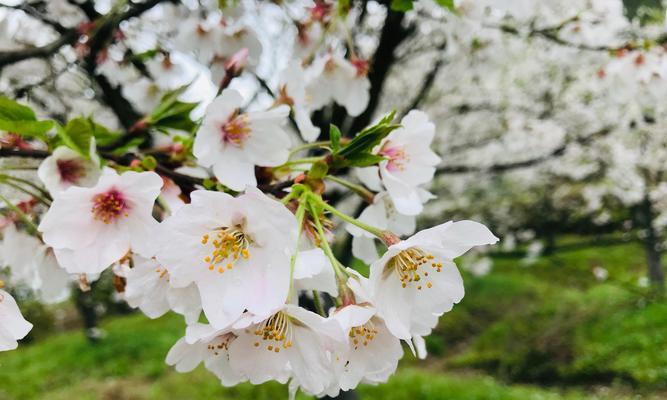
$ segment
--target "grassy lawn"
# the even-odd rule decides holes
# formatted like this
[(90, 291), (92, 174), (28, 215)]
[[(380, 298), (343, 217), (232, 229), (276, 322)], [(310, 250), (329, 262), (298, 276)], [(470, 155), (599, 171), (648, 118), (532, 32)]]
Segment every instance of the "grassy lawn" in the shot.
[[(101, 343), (90, 345), (79, 332), (58, 334), (35, 344), (26, 346), (18, 351), (0, 354), (0, 399), (194, 399), (198, 398), (237, 399), (270, 399), (286, 397), (286, 389), (277, 383), (254, 386), (245, 384), (234, 388), (222, 388), (216, 379), (202, 367), (189, 374), (178, 374), (162, 362), (167, 350), (178, 337), (183, 327), (180, 317), (168, 316), (152, 322), (139, 314), (110, 320), (103, 325), (108, 335)], [(376, 387), (366, 386), (359, 390), (360, 398), (409, 399), (582, 399), (589, 397), (582, 392), (563, 393), (522, 385), (507, 386), (490, 377), (471, 374), (436, 372), (432, 369), (419, 369), (410, 361), (388, 384)]]
[[(606, 247), (568, 251), (540, 259), (533, 266), (523, 266), (518, 258), (497, 257), (492, 273), (483, 277), (466, 276), (466, 298), (444, 317), (437, 331), (428, 341), (431, 354), (427, 362), (417, 362), (407, 355), (396, 375), (385, 385), (360, 387), (358, 392), (361, 399), (584, 399), (664, 398), (667, 381), (667, 303), (651, 299), (635, 282), (644, 273), (640, 249), (634, 243)], [(107, 336), (98, 344), (90, 345), (78, 330), (54, 334), (12, 352), (0, 353), (0, 399), (263, 399), (286, 398), (287, 389), (278, 384), (240, 385), (234, 388), (224, 388), (202, 367), (189, 374), (179, 374), (163, 363), (168, 349), (184, 332), (182, 317), (171, 315), (154, 321), (136, 314), (130, 316), (109, 318), (102, 324)], [(604, 282), (596, 282), (591, 271), (596, 266), (609, 270), (609, 278)]]

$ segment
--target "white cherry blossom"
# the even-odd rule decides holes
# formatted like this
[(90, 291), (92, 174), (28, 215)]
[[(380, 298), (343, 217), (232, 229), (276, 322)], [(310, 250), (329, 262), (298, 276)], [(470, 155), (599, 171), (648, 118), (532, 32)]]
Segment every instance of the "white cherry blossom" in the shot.
[(55, 197), (71, 186), (76, 186), (89, 187), (95, 185), (101, 174), (101, 170), (99, 166), (99, 159), (96, 155), (94, 149), (94, 139), (91, 143), (91, 153), (90, 158), (86, 158), (68, 147), (60, 146), (53, 151), (52, 155), (46, 158), (40, 165), (38, 169), (38, 177), (44, 184), (51, 195)]
[(284, 383), (292, 377), (292, 384), (299, 386), (309, 393), (319, 393), (329, 386), (332, 378), (326, 351), (328, 344), (331, 340), (343, 341), (338, 324), (331, 320), (327, 320), (316, 314), (292, 304), (288, 304), (267, 318), (261, 318), (251, 315), (246, 315), (235, 324), (237, 338), (229, 345), (229, 358), (232, 368), (255, 385), (271, 380)]
[(175, 287), (185, 287), (193, 282), (199, 287), (204, 312), (210, 323), (217, 328), (225, 328), (239, 318), (245, 310), (257, 315), (268, 315), (285, 302), (289, 288), (290, 255), (295, 247), (297, 225), (293, 214), (280, 203), (268, 197), (255, 188), (248, 187), (245, 194), (235, 198), (222, 192), (196, 191), (191, 194), (191, 203), (181, 208), (163, 223), (160, 230), (164, 245), (157, 253), (157, 261), (169, 268), (171, 284)]
[(15, 301), (11, 295), (0, 288), (0, 351), (4, 351), (16, 349), (19, 346), (17, 341), (23, 338), (29, 333), (33, 325), (24, 319)]
[(368, 65), (365, 61), (358, 59), (351, 61), (336, 53), (329, 53), (324, 56), (316, 59), (310, 67), (308, 73), (312, 76), (307, 87), (307, 91), (312, 98), (312, 109), (318, 109), (334, 101), (338, 104), (344, 106), (350, 116), (360, 115), (367, 108), (369, 97), (370, 82), (367, 76)]
[(133, 266), (123, 271), (126, 282), (124, 297), (131, 307), (138, 308), (150, 318), (158, 318), (170, 310), (183, 315), (188, 325), (198, 321), (201, 311), (201, 304), (200, 297), (197, 287), (193, 284), (183, 288), (175, 288), (171, 286), (168, 269), (160, 265), (155, 259), (149, 259), (139, 256), (135, 256)]
[(468, 251), (471, 247), (497, 243), (497, 239), (484, 225), (470, 221), (450, 222), (445, 223), (419, 232), (406, 240), (391, 245), (383, 256), (371, 265), (370, 279), (372, 287), (373, 303), (392, 334), (401, 339), (410, 340), (413, 335), (424, 335), (429, 333), (439, 316), (448, 311), (464, 297), (464, 290), (462, 278), (453, 260)]
[[(409, 216), (400, 214), (396, 209), (391, 198), (385, 191), (374, 195), (373, 203), (367, 206), (362, 212), (357, 219), (364, 223), (382, 230), (388, 230), (400, 236), (408, 235), (414, 233), (416, 226), (416, 220), (415, 216)], [(376, 237), (370, 233), (351, 224), (346, 224), (345, 228), (353, 236), (352, 251), (354, 256), (369, 264), (378, 259), (378, 254), (375, 243)]]
[[(374, 151), (379, 155), (383, 156), (387, 159), (379, 164), (379, 174), (382, 182), (399, 213), (406, 215), (416, 215), (422, 211), (424, 201), (430, 197), (420, 186), (430, 182), (433, 178), (435, 171), (435, 166), (440, 163), (440, 158), (430, 148), (435, 132), (435, 126), (424, 112), (416, 110), (412, 110), (400, 121), (401, 127), (391, 132)], [(368, 170), (361, 176), (367, 176)], [(371, 186), (377, 186), (371, 183)]]
[(105, 169), (97, 184), (92, 188), (71, 187), (56, 198), (39, 225), (45, 243), (53, 248), (59, 264), (70, 273), (99, 273), (127, 254), (130, 250), (150, 255), (155, 238), (152, 238), (152, 231), (158, 225), (152, 216), (153, 205), (162, 185), (162, 179), (154, 172), (143, 172), (139, 173), (131, 171), (118, 175), (113, 169)]
[(226, 89), (208, 106), (202, 125), (195, 138), (193, 151), (201, 166), (213, 168), (214, 173), (221, 183), (234, 190), (243, 190), (246, 185), (256, 186), (254, 166), (278, 166), (287, 161), (290, 143), (290, 138), (282, 128), (289, 112), (289, 107), (281, 106), (265, 111), (239, 112), (244, 102), (240, 93), (232, 89)]
[(196, 323), (187, 327), (186, 336), (177, 341), (167, 354), (166, 363), (175, 367), (178, 372), (190, 372), (203, 362), (206, 368), (217, 376), (223, 386), (233, 386), (245, 380), (231, 368), (229, 358), (229, 348), (236, 338), (234, 332), (216, 330), (209, 325)]

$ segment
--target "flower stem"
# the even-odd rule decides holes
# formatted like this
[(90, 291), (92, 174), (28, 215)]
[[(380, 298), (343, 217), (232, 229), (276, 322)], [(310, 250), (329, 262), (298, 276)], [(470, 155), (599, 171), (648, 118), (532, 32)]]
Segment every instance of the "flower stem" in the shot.
[(301, 151), (316, 148), (321, 148), (330, 145), (330, 141), (316, 141), (318, 142), (307, 143), (294, 147), (289, 153), (289, 158), (290, 158), (295, 154)]
[(320, 246), (323, 250), (325, 254), (329, 259), (331, 263), (335, 273), (339, 280), (341, 285), (347, 281), (348, 275), (346, 271), (342, 268), (340, 263), (336, 258), (329, 244), (320, 220), (320, 216), (315, 209), (314, 204), (310, 201), (317, 199), (316, 201), (322, 202), (322, 200), (315, 196), (311, 195), (308, 202), (309, 207), (309, 211), (313, 219), (317, 231), (320, 238)]
[(288, 298), (288, 302), (290, 302), (292, 298), (292, 294), (294, 290), (294, 272), (299, 250), (299, 244), (303, 226), (303, 222), (305, 215), (305, 211), (306, 211), (302, 194), (302, 196), (299, 200), (299, 205), (296, 211), (295, 215), (298, 223), (297, 230), (297, 242), (295, 250), (291, 257), (290, 262), (290, 282)]
[(324, 317), (326, 317), (326, 315), (323, 307), (321, 301), (319, 292), (317, 290), (313, 290), (312, 292), (314, 304), (316, 310), (318, 314)]
[(385, 236), (385, 232), (380, 229), (366, 224), (348, 215), (341, 212), (334, 207), (323, 201), (321, 201), (321, 205), (324, 209), (329, 211), (333, 214), (345, 221), (362, 229), (367, 231), (381, 239)]
[(21, 178), (6, 174), (0, 174), (0, 178), (5, 179), (11, 180), (17, 182), (27, 185), (33, 188), (39, 192), (45, 199), (50, 200), (51, 198), (49, 192), (44, 189), (38, 185), (29, 180)]
[(322, 160), (322, 157), (308, 157), (300, 159), (285, 162), (285, 163), (280, 166), (275, 168), (278, 169), (284, 167), (293, 165), (312, 164)]
[(31, 191), (30, 190), (10, 181), (0, 178), (0, 184), (3, 184), (8, 186), (14, 189), (24, 193), (38, 200), (47, 206), (50, 206), (50, 202), (41, 197), (40, 195)]
[(345, 179), (330, 175), (326, 175), (325, 179), (330, 181), (335, 182), (351, 190), (358, 195), (363, 199), (370, 204), (373, 204), (374, 195), (372, 192), (361, 185), (356, 184)]

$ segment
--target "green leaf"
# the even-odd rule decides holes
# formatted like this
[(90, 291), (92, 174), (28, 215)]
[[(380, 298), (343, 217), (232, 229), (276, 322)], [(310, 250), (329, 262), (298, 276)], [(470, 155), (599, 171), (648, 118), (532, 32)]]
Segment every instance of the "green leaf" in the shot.
[(53, 126), (53, 121), (38, 121), (33, 110), (26, 106), (18, 103), (4, 96), (0, 96), (0, 130), (10, 132), (29, 137), (37, 138), (48, 142), (48, 137), (46, 134)]
[(121, 156), (127, 153), (132, 149), (139, 146), (145, 141), (145, 137), (136, 137), (138, 138), (134, 138), (126, 143), (122, 146), (114, 149), (111, 153), (117, 156)]
[(370, 153), (361, 153), (350, 156), (346, 158), (348, 166), (353, 167), (366, 167), (379, 164), (381, 161), (385, 160), (385, 157), (380, 156)]
[(331, 143), (331, 147), (334, 155), (335, 154), (340, 150), (340, 140), (342, 135), (338, 127), (332, 124), (330, 126), (329, 136)]
[(89, 157), (91, 140), (94, 136), (97, 144), (104, 146), (112, 144), (122, 135), (120, 133), (110, 131), (105, 127), (94, 122), (91, 118), (85, 117), (79, 117), (69, 121), (65, 127), (58, 126), (57, 131), (58, 137), (62, 140), (63, 144), (69, 147), (85, 157)]
[(36, 116), (33, 110), (26, 106), (18, 103), (4, 96), (0, 96), (0, 119), (16, 121), (37, 121)]
[(399, 12), (405, 12), (413, 9), (413, 0), (392, 0), (390, 6), (391, 10)]
[(436, 0), (436, 3), (442, 7), (447, 9), (453, 12), (457, 11), (456, 10), (454, 2), (454, 0)]
[(93, 135), (93, 129), (85, 118), (75, 118), (77, 119), (70, 120), (65, 127), (59, 126), (57, 128), (57, 134), (65, 146), (70, 148), (85, 157), (89, 157), (90, 142)]
[(146, 120), (149, 125), (158, 129), (171, 128), (191, 132), (196, 127), (196, 123), (190, 118), (190, 113), (199, 104), (184, 102), (177, 99), (188, 87), (184, 86), (168, 92), (163, 96), (159, 105)]
[(380, 143), (390, 132), (401, 126), (399, 125), (391, 123), (395, 116), (395, 112), (392, 112), (381, 119), (378, 123), (363, 130), (343, 148), (339, 152), (340, 155), (346, 157), (361, 153), (370, 153), (374, 147)]
[(343, 17), (347, 16), (351, 7), (350, 0), (339, 0), (337, 3), (337, 11), (338, 15)]

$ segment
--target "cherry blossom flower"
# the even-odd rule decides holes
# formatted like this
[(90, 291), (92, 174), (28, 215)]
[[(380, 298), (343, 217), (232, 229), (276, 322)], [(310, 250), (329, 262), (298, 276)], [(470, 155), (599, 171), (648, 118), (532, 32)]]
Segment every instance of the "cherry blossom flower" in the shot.
[[(431, 197), (420, 186), (432, 180), (435, 172), (435, 167), (441, 160), (430, 148), (435, 132), (435, 127), (424, 112), (413, 110), (400, 121), (402, 126), (389, 134), (374, 151), (379, 155), (386, 157), (386, 160), (381, 162), (379, 168), (379, 174), (382, 182), (399, 213), (406, 215), (416, 215), (422, 211), (424, 201)], [(368, 172), (365, 172), (361, 177), (366, 176)], [(371, 167), (372, 172), (376, 167)]]
[(305, 72), (298, 62), (292, 61), (282, 73), (280, 79), (277, 103), (284, 104), (290, 106), (298, 129), (303, 139), (309, 143), (317, 139), (320, 133), (320, 129), (314, 126), (310, 117), (310, 107), (306, 90)]
[(170, 310), (183, 315), (187, 324), (195, 323), (199, 318), (201, 311), (201, 302), (197, 287), (192, 284), (184, 288), (173, 288), (170, 283), (168, 270), (153, 259), (149, 259), (139, 256), (135, 256), (133, 266), (124, 271), (126, 282), (124, 297), (131, 307), (138, 308), (150, 318), (158, 318)]
[(158, 223), (152, 217), (153, 206), (162, 185), (162, 179), (154, 172), (126, 172), (119, 176), (113, 169), (105, 169), (97, 184), (91, 188), (84, 188), (72, 186), (55, 199), (39, 226), (45, 243), (53, 248), (59, 264), (70, 273), (99, 273), (126, 254), (130, 250), (150, 255), (153, 244), (151, 233)]
[(268, 197), (255, 188), (248, 187), (243, 195), (235, 198), (225, 193), (204, 191), (196, 191), (191, 194), (191, 203), (183, 207), (161, 224), (161, 234), (165, 244), (157, 253), (157, 261), (169, 268), (171, 285), (175, 287), (185, 287), (194, 281), (199, 289), (205, 315), (214, 327), (222, 329), (234, 322), (246, 310), (256, 315), (267, 315), (284, 304), (289, 290), (290, 260), (289, 254), (295, 248), (297, 227), (295, 216), (280, 203)]
[(69, 288), (70, 278), (68, 273), (60, 267), (51, 249), (47, 248), (39, 239), (21, 230), (17, 230), (14, 224), (10, 224), (3, 231), (3, 239), (0, 245), (0, 255), (3, 264), (9, 266), (11, 274), (10, 280), (13, 285), (23, 285), (34, 291), (38, 299), (45, 303), (57, 303), (66, 299), (69, 295)]
[(203, 123), (195, 138), (193, 151), (200, 164), (205, 167), (212, 167), (215, 175), (221, 183), (234, 190), (243, 190), (246, 185), (257, 185), (254, 170), (254, 166), (279, 166), (288, 160), (290, 138), (281, 126), (286, 120), (289, 110), (288, 106), (280, 106), (266, 111), (240, 112), (243, 101), (241, 94), (232, 89), (226, 89), (207, 108)]
[(271, 380), (284, 383), (291, 377), (292, 383), (310, 393), (319, 393), (329, 386), (332, 378), (326, 353), (327, 343), (332, 340), (343, 341), (339, 326), (331, 320), (327, 320), (316, 314), (294, 305), (288, 304), (267, 318), (245, 315), (235, 325), (237, 338), (229, 345), (229, 359), (233, 369), (254, 384), (258, 384)]
[(437, 317), (448, 311), (464, 297), (464, 290), (462, 278), (453, 260), (475, 246), (494, 244), (498, 239), (484, 225), (471, 221), (450, 222), (421, 231), (406, 240), (391, 245), (383, 256), (371, 265), (370, 279), (373, 293), (373, 302), (388, 328), (393, 335), (401, 339), (408, 340), (414, 335), (427, 335), (437, 322)]
[(99, 166), (99, 159), (96, 155), (94, 149), (94, 141), (91, 141), (91, 154), (89, 160), (68, 147), (60, 146), (53, 151), (52, 155), (46, 158), (40, 165), (38, 169), (38, 176), (52, 196), (55, 197), (71, 186), (75, 186), (90, 187), (95, 185), (101, 174), (101, 170)]
[[(16, 349), (19, 346), (17, 341), (23, 338), (29, 333), (33, 325), (24, 319), (15, 301), (11, 295), (0, 288), (0, 351), (4, 351)], [(0, 287), (2, 287), (2, 281), (0, 281)]]
[(338, 310), (333, 314), (332, 318), (339, 323), (347, 337), (347, 341), (342, 346), (338, 346), (336, 351), (332, 357), (333, 368), (337, 377), (334, 386), (328, 389), (326, 394), (333, 397), (337, 395), (339, 390), (347, 391), (355, 388), (360, 382), (373, 383), (386, 382), (389, 376), (394, 373), (403, 354), (403, 350), (399, 339), (392, 335), (383, 322), (376, 314), (376, 310), (372, 306), (364, 305), (348, 305)]
[(177, 341), (167, 354), (166, 363), (175, 367), (178, 372), (190, 372), (203, 362), (206, 368), (217, 376), (224, 386), (233, 386), (245, 380), (232, 369), (229, 360), (229, 348), (236, 338), (235, 334), (229, 331), (216, 330), (209, 325), (197, 323), (186, 328), (186, 336)]
[(368, 64), (361, 60), (350, 61), (335, 53), (330, 53), (315, 60), (308, 71), (312, 77), (306, 90), (312, 97), (312, 109), (318, 109), (328, 104), (333, 100), (344, 107), (350, 116), (358, 116), (366, 109), (369, 99), (370, 82), (367, 76)]
[(258, 38), (254, 30), (248, 27), (234, 26), (229, 26), (223, 30), (223, 32), (217, 36), (219, 43), (210, 64), (211, 79), (216, 85), (223, 80), (226, 72), (229, 61), (233, 56), (243, 50), (247, 51), (247, 58), (244, 63), (252, 71), (259, 63), (262, 53), (262, 45)]
[(327, 293), (335, 297), (339, 294), (333, 268), (330, 261), (319, 247), (299, 252), (296, 259), (293, 277), (295, 289), (307, 291), (315, 290)]
[[(396, 209), (390, 196), (385, 191), (374, 195), (373, 203), (366, 207), (359, 216), (358, 220), (366, 224), (382, 230), (388, 230), (400, 236), (408, 235), (414, 233), (416, 226), (416, 218), (412, 216), (401, 215)], [(352, 251), (354, 256), (369, 264), (378, 259), (378, 253), (375, 244), (376, 236), (351, 224), (347, 224), (345, 228), (353, 236)]]

